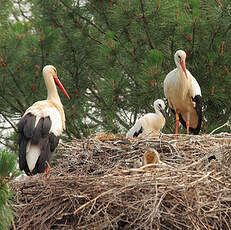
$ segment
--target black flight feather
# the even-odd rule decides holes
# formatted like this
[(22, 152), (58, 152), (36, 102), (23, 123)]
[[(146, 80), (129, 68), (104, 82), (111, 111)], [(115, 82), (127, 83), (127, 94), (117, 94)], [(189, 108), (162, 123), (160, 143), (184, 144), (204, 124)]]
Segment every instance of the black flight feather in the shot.
[(144, 130), (142, 126), (141, 127), (141, 128), (133, 134), (133, 137), (138, 137)]
[[(51, 122), (50, 117), (41, 118), (35, 128), (35, 122), (36, 118), (33, 114), (29, 113), (23, 116), (18, 124), (19, 140), (18, 138), (19, 146), (19, 164), (20, 170), (24, 170), (27, 175), (34, 175), (38, 173), (43, 173), (47, 167), (51, 157), (57, 146), (59, 142), (60, 137), (55, 136), (53, 133), (49, 133), (51, 126)], [(26, 151), (27, 145), (30, 140), (31, 144), (38, 145), (40, 149), (40, 155), (32, 172), (30, 172), (28, 165), (26, 161)]]
[(58, 145), (60, 137), (58, 136), (56, 136), (52, 133), (50, 133), (49, 137), (50, 147), (50, 151), (53, 152)]
[(44, 137), (48, 135), (51, 127), (51, 121), (49, 116), (47, 117), (45, 117), (43, 122), (42, 133), (43, 138)]
[(36, 120), (35, 116), (29, 113), (30, 114), (25, 115), (26, 117), (25, 123), (23, 129), (24, 136), (29, 139), (30, 138), (32, 137), (34, 128), (35, 126), (35, 120)]
[(40, 119), (37, 124), (33, 131), (33, 135), (31, 139), (31, 144), (37, 145), (42, 137), (42, 130), (43, 126), (44, 118), (40, 118)]

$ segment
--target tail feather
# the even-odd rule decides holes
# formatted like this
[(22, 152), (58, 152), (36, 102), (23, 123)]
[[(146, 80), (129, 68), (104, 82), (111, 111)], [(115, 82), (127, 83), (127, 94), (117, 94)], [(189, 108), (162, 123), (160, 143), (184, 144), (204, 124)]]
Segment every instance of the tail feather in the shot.
[(26, 161), (30, 171), (31, 173), (35, 167), (36, 164), (40, 155), (41, 150), (40, 149), (38, 145), (31, 144), (31, 142), (28, 142), (28, 150), (26, 154)]
[(131, 138), (136, 137), (143, 132), (143, 128), (140, 122), (138, 120), (133, 127), (127, 132), (126, 137)]
[(20, 170), (24, 170), (24, 167), (25, 169), (27, 163), (26, 162), (26, 149), (28, 141), (27, 139), (22, 136), (24, 135), (19, 134), (20, 143), (19, 146), (19, 166)]

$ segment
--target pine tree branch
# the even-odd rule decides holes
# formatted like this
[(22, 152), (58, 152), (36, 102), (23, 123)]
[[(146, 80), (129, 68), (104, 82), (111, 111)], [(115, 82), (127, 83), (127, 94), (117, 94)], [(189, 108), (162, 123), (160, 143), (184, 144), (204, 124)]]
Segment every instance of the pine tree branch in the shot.
[(196, 29), (196, 23), (197, 19), (195, 15), (193, 19), (193, 23), (192, 38), (192, 58), (193, 60), (194, 50), (195, 41)]
[[(100, 78), (104, 79), (105, 77), (98, 71), (89, 63), (88, 64), (88, 60), (86, 63), (87, 63), (89, 68), (95, 73), (99, 76), (100, 76)], [(95, 78), (92, 76), (90, 74), (87, 68), (85, 67), (87, 66), (84, 66), (86, 71), (87, 72), (89, 77), (94, 84), (98, 91), (97, 85), (94, 80)]]
[(76, 126), (75, 123), (73, 125), (72, 119), (67, 119), (67, 125), (65, 126), (70, 127), (71, 127), (71, 131), (68, 130), (70, 129), (66, 129), (65, 131), (68, 136), (69, 140), (70, 139), (74, 136), (78, 138), (81, 138), (82, 136), (79, 129), (79, 126)]
[[(115, 37), (114, 40), (120, 43), (120, 44), (126, 51), (126, 52), (130, 54), (130, 55), (137, 63), (142, 64), (144, 63), (140, 62), (134, 52), (129, 50), (125, 47), (124, 46), (122, 42), (121, 42), (119, 38), (115, 33)], [(103, 15), (106, 23), (109, 28), (109, 29), (113, 31), (113, 30), (109, 23), (106, 15), (104, 11), (103, 14)]]
[[(17, 0), (19, 1), (14, 1), (18, 6), (18, 8), (22, 16), (29, 21), (31, 21), (31, 18), (26, 15), (23, 10), (21, 4), (21, 0)], [(20, 19), (19, 21), (21, 21)]]
[[(95, 93), (95, 91), (90, 88), (89, 88), (94, 96), (96, 98), (103, 103), (101, 106), (100, 105), (99, 103), (99, 107), (101, 107), (103, 108), (104, 112), (105, 110), (107, 111), (111, 111), (111, 106), (108, 106), (104, 99), (102, 98), (104, 97), (99, 97), (99, 95)], [(126, 123), (118, 116), (116, 112), (114, 112), (114, 114), (121, 125), (122, 125), (126, 128), (128, 128), (128, 127), (127, 123)], [(84, 96), (88, 97), (87, 95)], [(96, 84), (95, 86), (97, 87)]]
[(56, 24), (61, 30), (64, 36), (67, 40), (68, 41), (67, 43), (69, 44), (73, 54), (74, 60), (73, 59), (74, 63), (78, 63), (78, 60), (76, 56), (77, 52), (75, 48), (74, 47), (72, 39), (70, 38), (69, 37), (66, 31), (65, 30), (64, 26), (60, 23), (53, 17), (51, 15), (51, 21), (52, 19), (53, 23), (57, 23)]
[(121, 63), (117, 55), (116, 54), (116, 59), (119, 65), (122, 66), (122, 67), (125, 72), (127, 76), (129, 76), (130, 79), (133, 80), (133, 81), (137, 87), (138, 85), (135, 79), (129, 72), (123, 63)]
[(3, 117), (11, 126), (14, 130), (16, 133), (18, 129), (17, 128), (8, 118), (9, 117), (5, 116), (6, 115), (2, 112), (0, 112), (0, 113)]
[[(0, 144), (8, 148), (9, 149), (11, 149), (13, 151), (17, 150), (14, 148), (12, 148), (12, 146), (0, 140)], [(2, 140), (2, 137), (1, 138)]]
[[(79, 17), (83, 20), (87, 22), (87, 23), (91, 25), (99, 31), (100, 33), (105, 34), (104, 30), (98, 26), (89, 19), (78, 13), (77, 12), (78, 17)], [(71, 12), (73, 9), (67, 4), (62, 0), (60, 0), (63, 5), (68, 9), (68, 12)], [(74, 19), (73, 13), (72, 15), (71, 13), (72, 19)]]
[(218, 33), (219, 29), (219, 25), (216, 25), (216, 28), (215, 28), (213, 36), (212, 35), (211, 41), (209, 45), (209, 50), (211, 50), (212, 46), (216, 36)]
[(20, 20), (15, 11), (16, 10), (12, 10), (11, 12), (14, 18), (17, 22), (20, 22)]
[(95, 116), (93, 116), (88, 113), (87, 115), (90, 119), (98, 124), (99, 124), (106, 128), (105, 122), (103, 121), (98, 120)]
[[(76, 18), (74, 16), (72, 12), (72, 8), (62, 0), (60, 0), (62, 4), (66, 7), (69, 13), (68, 14), (74, 23), (83, 33), (84, 34), (92, 40), (102, 45), (102, 43), (98, 40), (92, 36), (84, 30), (84, 26), (80, 24)], [(79, 14), (77, 14), (81, 19), (85, 21), (92, 26), (102, 33), (105, 34), (105, 32), (99, 27), (92, 22), (90, 20), (83, 16)]]
[[(16, 111), (20, 113), (25, 112), (26, 109), (24, 105), (20, 100), (20, 99), (21, 98), (16, 96), (16, 98), (14, 94), (11, 93), (13, 92), (8, 92), (8, 93), (11, 97), (12, 98), (15, 100), (21, 109), (21, 110), (16, 107), (13, 107), (17, 110)], [(28, 102), (27, 103), (28, 105)]]
[(154, 47), (152, 43), (148, 32), (147, 25), (148, 24), (145, 16), (144, 4), (144, 0), (140, 0), (140, 2), (142, 14), (143, 23), (144, 27), (144, 31), (146, 35), (148, 42), (149, 45), (151, 49), (154, 49)]
[(120, 116), (116, 113), (115, 113), (117, 121), (119, 121), (119, 122), (124, 128), (129, 129), (129, 124), (128, 124), (122, 120)]
[(123, 29), (124, 33), (126, 36), (128, 41), (131, 43), (134, 48), (135, 46), (135, 45), (128, 30), (126, 25)]
[[(25, 98), (26, 96), (24, 92), (21, 88), (20, 84), (18, 84), (18, 82), (16, 78), (15, 79), (15, 75), (7, 66), (7, 64), (5, 68), (6, 73), (10, 73), (8, 74), (12, 77), (13, 81), (15, 84), (17, 88), (21, 93)], [(4, 55), (0, 54), (0, 58), (4, 60), (5, 60), (6, 52)]]
[[(98, 108), (99, 107), (102, 107), (100, 106), (101, 104), (102, 103), (103, 105), (103, 106), (106, 110), (107, 106), (107, 105), (104, 99), (102, 98), (104, 97), (99, 97), (101, 96), (94, 91), (96, 90), (94, 90), (90, 87), (87, 88), (91, 91), (91, 93), (94, 97), (96, 99), (100, 102), (101, 102), (101, 103), (98, 103)], [(95, 78), (91, 76), (92, 75), (88, 72), (90, 71), (87, 71), (88, 75), (91, 80), (92, 84), (93, 84), (97, 91), (98, 93), (99, 91), (98, 87), (95, 81), (94, 80)], [(98, 75), (102, 77), (100, 78), (105, 78), (89, 64), (88, 63), (89, 68)], [(85, 93), (85, 97), (87, 97), (91, 102), (92, 100), (88, 97)], [(97, 104), (97, 102), (95, 102), (96, 104)]]
[(231, 28), (231, 24), (229, 24), (229, 25), (225, 31), (225, 35), (226, 37), (228, 33)]
[(83, 26), (79, 23), (78, 22), (76, 19), (73, 19), (75, 25), (81, 30), (83, 34), (95, 42), (97, 42), (97, 43), (102, 45), (104, 43), (102, 43), (98, 40), (92, 36), (88, 33), (86, 31)]
[[(135, 45), (131, 38), (130, 34), (129, 33), (129, 32), (126, 27), (122, 30), (125, 32), (126, 37), (127, 37), (129, 42), (131, 43), (133, 47), (133, 51), (131, 51), (125, 48), (122, 43), (119, 44), (121, 44), (121, 48), (122, 46), (131, 57), (132, 55), (132, 59), (133, 57), (137, 63), (138, 61), (138, 63), (143, 65), (143, 63), (138, 60), (135, 55)], [(118, 41), (120, 42), (121, 41), (117, 40)]]
[(45, 62), (44, 51), (44, 44), (42, 36), (43, 29), (44, 28), (40, 27), (40, 46), (41, 54), (42, 62), (42, 66), (45, 66)]
[(76, 52), (75, 48), (74, 48), (72, 40), (70, 39), (66, 31), (65, 30), (63, 25), (56, 20), (56, 17), (55, 19), (52, 15), (51, 18), (52, 22), (56, 24), (61, 30), (63, 35), (64, 35), (65, 39), (67, 39), (67, 40), (70, 45), (70, 47), (73, 53), (75, 54)]
[[(0, 94), (0, 96), (9, 106), (9, 108), (13, 108), (15, 111), (16, 112), (20, 113), (23, 111), (21, 111), (14, 105), (8, 100), (6, 99), (8, 98)], [(15, 98), (16, 101), (18, 101), (18, 98)]]
[[(111, 31), (112, 29), (111, 25), (110, 25), (107, 17), (104, 11), (101, 12), (101, 13), (99, 12), (98, 7), (97, 7), (93, 4), (91, 0), (89, 0), (92, 8), (93, 8), (100, 16), (102, 12), (102, 14), (103, 16), (106, 24)], [(106, 8), (102, 7), (99, 9), (103, 10)]]
[(105, 20), (106, 24), (111, 31), (112, 29), (111, 25), (110, 25), (107, 17), (104, 11), (102, 13)]
[[(144, 64), (140, 61), (139, 60), (135, 54), (135, 53), (127, 49), (120, 40), (116, 34), (113, 39), (114, 41), (115, 39), (115, 41), (120, 43), (121, 47), (123, 47), (124, 50), (125, 48), (125, 50), (137, 63), (142, 64)], [(104, 11), (103, 14), (103, 15), (106, 23), (109, 29), (113, 31), (113, 30), (110, 25), (106, 15)], [(100, 16), (100, 13), (97, 8), (98, 7), (93, 7), (93, 8)]]
[[(101, 107), (105, 109), (103, 110), (107, 110), (107, 106), (108, 107), (104, 99), (102, 99), (104, 98), (98, 95), (100, 94), (98, 94), (90, 87), (89, 86), (89, 90), (91, 90), (91, 92), (94, 97), (94, 98), (98, 100), (98, 102), (102, 102), (100, 103), (98, 103), (98, 106), (95, 107)], [(89, 97), (88, 97), (85, 93), (85, 95), (88, 99), (92, 99)], [(97, 103), (95, 100), (96, 106), (97, 104)], [(99, 93), (98, 89), (97, 90)]]

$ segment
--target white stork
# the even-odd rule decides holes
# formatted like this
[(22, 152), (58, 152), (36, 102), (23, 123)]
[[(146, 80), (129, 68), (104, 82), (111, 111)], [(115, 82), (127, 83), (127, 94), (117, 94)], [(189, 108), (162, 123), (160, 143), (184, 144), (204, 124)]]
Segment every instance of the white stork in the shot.
[(179, 50), (175, 53), (174, 58), (177, 68), (168, 73), (164, 81), (164, 92), (167, 99), (170, 107), (176, 117), (176, 128), (175, 133), (178, 134), (179, 120), (187, 129), (187, 133), (188, 135), (190, 130), (194, 134), (198, 134), (200, 130), (201, 126), (202, 118), (202, 105), (201, 90), (199, 84), (189, 71), (187, 70), (185, 64), (186, 54), (183, 50)]
[(45, 83), (47, 90), (47, 100), (38, 101), (28, 108), (21, 119), (18, 125), (19, 139), (19, 164), (20, 170), (24, 170), (27, 175), (34, 175), (38, 173), (49, 172), (49, 163), (51, 156), (58, 144), (62, 132), (65, 128), (65, 116), (62, 103), (61, 103), (55, 83), (56, 83), (65, 95), (70, 98), (59, 80), (57, 76), (57, 72), (54, 66), (48, 65), (43, 68), (43, 74)]
[(148, 113), (141, 117), (129, 131), (127, 132), (126, 137), (131, 138), (136, 137), (142, 133), (142, 135), (156, 134), (158, 135), (159, 134), (161, 129), (164, 127), (165, 123), (165, 105), (163, 100), (159, 99), (157, 99), (154, 103), (154, 105), (155, 113)]

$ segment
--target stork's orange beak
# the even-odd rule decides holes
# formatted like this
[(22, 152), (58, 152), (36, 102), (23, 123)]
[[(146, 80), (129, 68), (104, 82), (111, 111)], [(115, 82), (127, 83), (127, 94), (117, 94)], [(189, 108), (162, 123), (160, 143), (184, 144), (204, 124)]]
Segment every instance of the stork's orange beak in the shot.
[(61, 90), (66, 96), (69, 100), (70, 98), (70, 97), (67, 93), (65, 89), (58, 78), (59, 77), (54, 77), (54, 79), (57, 84)]
[(187, 79), (188, 79), (188, 77), (186, 71), (185, 61), (183, 59), (182, 61), (181, 59), (180, 64), (184, 72)]

